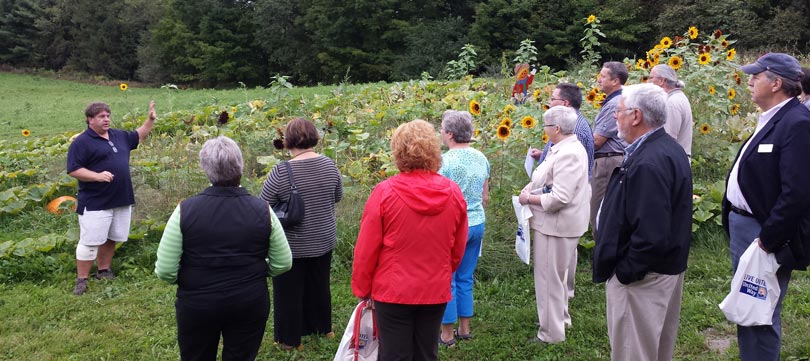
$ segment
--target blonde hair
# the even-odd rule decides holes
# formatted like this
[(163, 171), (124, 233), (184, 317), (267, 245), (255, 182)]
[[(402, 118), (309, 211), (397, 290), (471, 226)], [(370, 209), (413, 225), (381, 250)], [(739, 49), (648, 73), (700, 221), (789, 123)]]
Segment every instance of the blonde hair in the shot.
[(421, 119), (417, 119), (410, 122), (402, 124), (394, 131), (391, 141), (391, 149), (397, 168), (402, 172), (408, 172), (416, 170), (427, 170), (437, 172), (441, 165), (441, 151), (439, 139), (434, 127), (429, 123)]

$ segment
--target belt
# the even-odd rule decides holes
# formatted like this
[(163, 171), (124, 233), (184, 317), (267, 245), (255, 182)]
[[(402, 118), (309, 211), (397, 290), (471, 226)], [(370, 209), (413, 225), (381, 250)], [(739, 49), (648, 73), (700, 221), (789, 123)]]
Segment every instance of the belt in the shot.
[(746, 217), (754, 218), (753, 214), (743, 209), (737, 207), (733, 205), (730, 205), (730, 210), (735, 213)]
[(605, 157), (622, 156), (625, 154), (618, 152), (607, 152), (605, 153), (596, 153), (594, 154), (594, 158), (597, 159)]

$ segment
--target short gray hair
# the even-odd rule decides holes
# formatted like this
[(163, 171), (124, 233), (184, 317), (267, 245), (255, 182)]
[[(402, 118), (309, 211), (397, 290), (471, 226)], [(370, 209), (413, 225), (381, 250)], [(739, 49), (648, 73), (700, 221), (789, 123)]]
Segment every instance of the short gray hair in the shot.
[(573, 108), (559, 105), (552, 107), (543, 114), (544, 124), (553, 124), (559, 126), (561, 133), (566, 135), (574, 133), (578, 116)]
[(664, 125), (666, 121), (666, 108), (667, 96), (665, 91), (660, 87), (656, 85), (647, 83), (637, 84), (624, 87), (621, 97), (624, 101), (625, 107), (639, 109), (643, 115), (643, 120), (646, 125), (654, 129)]
[(802, 88), (800, 80), (791, 79), (777, 74), (768, 70), (761, 72), (770, 80), (775, 80), (778, 78), (782, 80), (781, 88), (788, 96), (792, 97), (796, 97), (802, 93)]
[(673, 68), (666, 64), (660, 64), (655, 66), (651, 70), (651, 75), (654, 71), (656, 73), (656, 77), (659, 77), (665, 80), (666, 84), (672, 88), (683, 89), (685, 85), (685, 83), (677, 78), (677, 74)]
[(241, 151), (236, 142), (229, 138), (224, 136), (219, 136), (205, 142), (199, 153), (200, 165), (213, 186), (239, 186), (241, 179), (244, 165)]
[(453, 134), (453, 140), (457, 143), (469, 143), (473, 134), (472, 115), (466, 111), (447, 110), (443, 113), (441, 126), (445, 131)]

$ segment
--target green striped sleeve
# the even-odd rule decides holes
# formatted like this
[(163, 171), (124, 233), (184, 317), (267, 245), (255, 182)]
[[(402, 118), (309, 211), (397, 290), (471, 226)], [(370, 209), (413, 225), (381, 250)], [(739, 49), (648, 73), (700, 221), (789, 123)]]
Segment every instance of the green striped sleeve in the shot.
[(277, 276), (291, 269), (292, 265), (292, 256), (286, 236), (282, 226), (275, 213), (271, 208), (270, 210), (271, 224), (271, 231), (268, 255), (268, 263), (270, 270), (270, 276)]
[(177, 282), (177, 278), (182, 251), (183, 238), (180, 226), (180, 220), (181, 212), (179, 203), (167, 222), (157, 250), (157, 259), (155, 265), (155, 273), (158, 278), (169, 283), (174, 284)]

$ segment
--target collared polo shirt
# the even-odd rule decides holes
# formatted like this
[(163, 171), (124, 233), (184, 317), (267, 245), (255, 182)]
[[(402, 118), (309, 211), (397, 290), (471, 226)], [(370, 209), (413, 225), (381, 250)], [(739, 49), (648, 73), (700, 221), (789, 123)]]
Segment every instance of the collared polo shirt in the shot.
[(595, 150), (594, 154), (607, 153), (623, 153), (624, 149), (627, 145), (618, 135), (618, 129), (616, 121), (614, 117), (614, 112), (618, 106), (619, 98), (622, 93), (622, 88), (605, 97), (604, 104), (594, 120), (594, 133), (608, 139), (605, 142), (600, 148)]
[(138, 131), (125, 131), (111, 128), (108, 132), (109, 140), (102, 138), (89, 127), (70, 144), (67, 157), (67, 173), (83, 168), (96, 172), (108, 171), (114, 175), (112, 182), (78, 182), (77, 213), (82, 215), (85, 210), (93, 211), (104, 210), (134, 204), (134, 194), (132, 186), (129, 163), (130, 151), (137, 148), (139, 141)]

